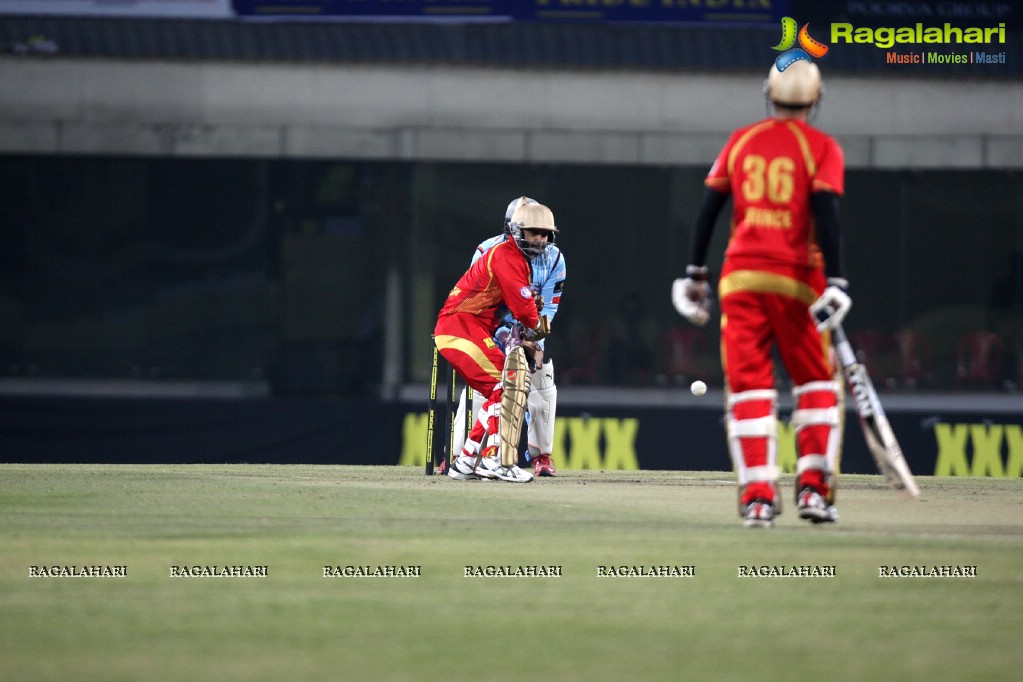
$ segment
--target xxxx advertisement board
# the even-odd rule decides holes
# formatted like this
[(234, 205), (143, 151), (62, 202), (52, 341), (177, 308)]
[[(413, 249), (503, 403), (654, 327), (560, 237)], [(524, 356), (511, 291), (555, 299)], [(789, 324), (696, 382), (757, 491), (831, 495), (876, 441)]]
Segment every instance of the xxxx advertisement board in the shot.
[[(427, 442), (426, 404), (319, 398), (209, 399), (128, 399), (0, 397), (0, 462), (129, 463), (304, 463), (309, 464), (424, 465)], [(558, 405), (553, 460), (558, 470), (727, 470), (731, 468), (721, 408), (711, 399), (700, 406), (651, 407)], [(888, 409), (889, 418), (913, 472), (919, 475), (1023, 477), (1023, 411), (979, 409), (955, 411)], [(877, 473), (854, 412), (847, 412), (841, 471), (848, 473)], [(784, 472), (794, 471), (796, 457), (794, 432), (784, 411), (780, 412), (778, 463)], [(437, 414), (438, 429), (448, 419), (443, 408)]]
[[(590, 409), (560, 408), (555, 430), (554, 463), (561, 470), (661, 469), (666, 470), (729, 470), (730, 466), (722, 410), (689, 408), (637, 408), (603, 407)], [(1023, 477), (1023, 414), (936, 413), (908, 411), (887, 413), (912, 471), (917, 475)], [(854, 412), (847, 412), (841, 470), (846, 473), (877, 473)], [(421, 464), (425, 462), (427, 418), (426, 412), (407, 412), (402, 427), (401, 464)], [(784, 473), (794, 473), (796, 461), (795, 432), (783, 413), (778, 422), (778, 463)]]

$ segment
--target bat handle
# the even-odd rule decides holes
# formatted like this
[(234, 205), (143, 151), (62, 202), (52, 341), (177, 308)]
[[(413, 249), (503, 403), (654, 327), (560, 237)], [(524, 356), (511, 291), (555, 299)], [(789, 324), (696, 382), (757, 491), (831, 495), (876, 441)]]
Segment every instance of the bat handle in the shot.
[(836, 324), (832, 329), (832, 334), (836, 345), (844, 343), (848, 345), (848, 339), (841, 324)]
[(839, 355), (840, 362), (843, 367), (850, 367), (858, 362), (858, 360), (847, 337), (841, 324), (833, 326), (832, 334), (835, 347)]

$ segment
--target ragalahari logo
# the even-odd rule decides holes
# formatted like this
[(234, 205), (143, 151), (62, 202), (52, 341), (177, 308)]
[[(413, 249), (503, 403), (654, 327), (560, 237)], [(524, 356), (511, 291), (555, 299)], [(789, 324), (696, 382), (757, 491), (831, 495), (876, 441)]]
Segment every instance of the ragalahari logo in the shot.
[[(775, 59), (775, 64), (779, 72), (783, 72), (792, 64), (801, 60), (810, 62), (814, 59), (819, 59), (825, 56), (829, 50), (829, 46), (811, 37), (808, 30), (809, 24), (805, 24), (797, 30), (798, 24), (794, 18), (786, 16), (781, 20), (782, 34), (781, 41), (771, 49), (783, 52)], [(798, 41), (799, 47), (794, 47)]]

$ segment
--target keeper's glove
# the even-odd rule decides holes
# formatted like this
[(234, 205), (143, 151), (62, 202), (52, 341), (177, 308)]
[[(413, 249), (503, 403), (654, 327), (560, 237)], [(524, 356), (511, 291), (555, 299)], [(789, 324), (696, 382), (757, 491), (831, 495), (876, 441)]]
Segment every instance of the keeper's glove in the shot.
[(818, 331), (822, 332), (836, 328), (843, 321), (853, 302), (847, 293), (848, 281), (842, 278), (827, 278), (828, 285), (821, 295), (809, 308), (809, 313), (814, 320)]
[(550, 319), (545, 315), (540, 316), (538, 326), (534, 329), (524, 330), (523, 338), (528, 341), (538, 341), (545, 338), (550, 332)]
[(686, 269), (686, 277), (674, 280), (672, 288), (672, 302), (678, 313), (697, 326), (704, 326), (709, 321), (711, 306), (711, 290), (707, 281), (708, 275), (708, 269), (704, 266), (689, 265)]
[(511, 338), (512, 331), (511, 327), (507, 326), (503, 326), (498, 328), (494, 335), (494, 338), (503, 352)]

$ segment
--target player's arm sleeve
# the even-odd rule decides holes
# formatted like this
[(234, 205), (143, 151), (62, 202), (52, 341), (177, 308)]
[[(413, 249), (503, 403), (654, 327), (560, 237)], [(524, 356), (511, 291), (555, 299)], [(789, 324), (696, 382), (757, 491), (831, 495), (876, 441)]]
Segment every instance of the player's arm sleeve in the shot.
[(811, 205), (815, 223), (817, 242), (825, 262), (825, 273), (828, 278), (840, 278), (845, 279), (843, 238), (839, 216), (839, 196), (832, 191), (819, 191), (811, 194)]
[(690, 242), (690, 257), (689, 264), (699, 266), (705, 266), (707, 253), (717, 218), (727, 201), (730, 193), (707, 186), (704, 191), (697, 213)]
[(559, 254), (558, 262), (545, 282), (540, 292), (544, 299), (544, 307), (541, 312), (542, 315), (546, 315), (552, 322), (558, 310), (560, 303), (567, 271), (563, 254)]
[(829, 139), (819, 159), (816, 173), (812, 180), (811, 187), (811, 192), (831, 192), (840, 197), (844, 194), (844, 173), (845, 169), (843, 148), (834, 140)]
[[(512, 261), (507, 257), (508, 251), (502, 251), (500, 258), (495, 258), (492, 262), (493, 271), (500, 287), (505, 304), (513, 317), (529, 329), (535, 329), (539, 323), (539, 314), (537, 310), (532, 289), (529, 284), (528, 265), (523, 259), (521, 263)], [(521, 258), (518, 253), (510, 254), (512, 258)]]
[(477, 246), (475, 250), (471, 259), (470, 265), (474, 264), (485, 252), (484, 246), (481, 242), (481, 244)]

